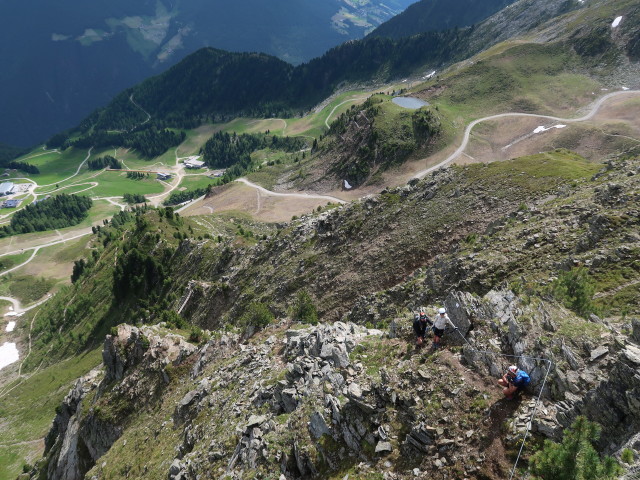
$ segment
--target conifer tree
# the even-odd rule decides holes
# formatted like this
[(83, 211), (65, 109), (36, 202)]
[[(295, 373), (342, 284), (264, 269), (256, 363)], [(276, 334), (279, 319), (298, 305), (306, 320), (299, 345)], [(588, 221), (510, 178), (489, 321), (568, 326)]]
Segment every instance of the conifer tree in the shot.
[(579, 416), (565, 434), (561, 443), (556, 443), (549, 440), (545, 441), (543, 449), (532, 456), (530, 463), (530, 470), (533, 475), (532, 480), (614, 480), (622, 470), (614, 458), (606, 456), (602, 460), (593, 445), (598, 440), (601, 430), (599, 425), (589, 421), (583, 416)]

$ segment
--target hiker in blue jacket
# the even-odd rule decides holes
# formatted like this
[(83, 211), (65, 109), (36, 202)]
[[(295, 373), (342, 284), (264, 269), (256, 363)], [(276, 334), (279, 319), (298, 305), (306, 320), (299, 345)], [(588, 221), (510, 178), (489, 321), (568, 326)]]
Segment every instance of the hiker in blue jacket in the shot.
[(498, 384), (503, 387), (503, 392), (506, 398), (510, 400), (514, 398), (514, 396), (528, 386), (531, 381), (529, 375), (524, 371), (517, 368), (517, 366), (513, 365), (508, 368), (508, 370), (498, 382)]

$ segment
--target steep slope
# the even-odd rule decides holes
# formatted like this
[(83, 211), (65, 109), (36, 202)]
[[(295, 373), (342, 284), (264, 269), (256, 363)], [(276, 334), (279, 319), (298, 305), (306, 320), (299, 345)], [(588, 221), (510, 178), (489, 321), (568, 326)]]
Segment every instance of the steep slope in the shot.
[[(536, 440), (526, 445), (522, 467), (544, 438), (558, 439), (577, 415), (584, 414), (604, 427), (600, 450), (635, 463), (628, 478), (638, 471), (640, 325), (639, 265), (640, 171), (636, 133), (620, 130), (628, 142), (610, 141), (606, 162), (594, 153), (589, 161), (563, 148), (498, 163), (454, 166), (344, 206), (331, 205), (289, 223), (262, 225), (239, 215), (184, 219), (169, 210), (143, 209), (118, 215), (91, 238), (92, 253), (76, 282), (26, 318), (33, 350), (23, 368), (22, 388), (1, 390), (3, 439), (31, 426), (31, 404), (38, 418), (38, 434), (21, 440), (38, 442), (42, 435), (46, 402), (21, 402), (33, 376), (45, 368), (51, 388), (66, 389), (56, 378), (56, 362), (103, 344), (104, 367), (81, 379), (60, 406), (46, 443), (47, 455), (22, 478), (221, 478), (279, 477), (291, 478), (413, 478), (421, 476), (480, 480), (506, 478), (544, 381), (542, 408), (532, 423)], [(632, 79), (637, 8), (632, 2), (604, 3), (570, 13), (535, 30), (536, 42), (557, 37), (556, 44), (501, 45), (422, 86), (415, 94), (439, 104), (442, 125), (465, 125), (482, 111), (526, 110), (575, 112), (582, 94)], [(445, 337), (447, 350), (433, 354), (413, 350), (409, 311), (423, 304), (431, 314), (443, 304), (470, 345), (451, 330)], [(494, 384), (497, 376), (514, 360), (535, 379), (523, 402), (504, 402)], [(363, 122), (378, 95), (361, 110), (355, 108), (334, 126), (353, 138), (363, 126), (362, 145), (393, 146), (393, 140), (375, 144), (378, 133)], [(395, 156), (375, 156), (365, 157), (375, 165)], [(31, 392), (50, 401), (54, 396), (42, 388)], [(619, 11), (624, 21), (615, 29), (610, 24)], [(340, 160), (354, 160), (352, 151)]]
[[(425, 156), (442, 148), (451, 140), (451, 128), (447, 119), (435, 109), (427, 106), (414, 110), (407, 109), (393, 103), (389, 95), (380, 94), (369, 97), (362, 105), (356, 106), (340, 116), (332, 123), (323, 140), (319, 142), (310, 160), (304, 164), (308, 170), (305, 175), (294, 182), (295, 188), (315, 190), (333, 189), (345, 179), (352, 188), (381, 182), (385, 172), (401, 165), (410, 157), (419, 153)], [(291, 174), (286, 174), (281, 177), (281, 181), (289, 180)]]
[(24, 154), (25, 150), (19, 147), (2, 143), (0, 143), (0, 162), (10, 161)]
[[(547, 115), (568, 119), (576, 117), (576, 111), (586, 110), (599, 92), (637, 88), (640, 65), (630, 52), (638, 34), (638, 9), (632, 2), (618, 3), (614, 7), (605, 1), (587, 8), (575, 8), (553, 20), (543, 21), (566, 10), (567, 6), (556, 1), (540, 6), (528, 1), (515, 3), (468, 32), (468, 41), (482, 43), (484, 39), (513, 28), (509, 34), (522, 29), (529, 32), (525, 37), (515, 37), (441, 71), (426, 71), (419, 83), (394, 91), (390, 87), (337, 118), (323, 137), (309, 159), (281, 170), (271, 181), (271, 187), (280, 190), (293, 188), (323, 192), (339, 190), (345, 179), (351, 187), (366, 187), (370, 193), (378, 185), (396, 185), (422, 169), (445, 159), (452, 151), (450, 144), (462, 141), (463, 129), (473, 121), (493, 115), (516, 113)], [(612, 139), (623, 140), (618, 131), (625, 123), (573, 124), (551, 144), (535, 145), (514, 155), (508, 150), (509, 142), (503, 141), (512, 131), (512, 142), (519, 133), (525, 138), (532, 130), (524, 131), (515, 117), (511, 125), (506, 118), (501, 128), (484, 121), (473, 130), (473, 146), (453, 161), (487, 161), (535, 152), (553, 147), (579, 150), (583, 155), (596, 160), (610, 152), (637, 151), (633, 133), (628, 139), (629, 144), (623, 148), (612, 143)], [(403, 109), (391, 103), (398, 96), (417, 97), (425, 106), (418, 110)], [(425, 115), (435, 120), (426, 137), (416, 134), (415, 115)], [(610, 26), (616, 15), (627, 20), (627, 28)], [(527, 14), (527, 10), (537, 6), (543, 7), (538, 20)], [(518, 13), (511, 25), (507, 11)], [(369, 104), (377, 101), (376, 109)]]
[[(64, 478), (59, 472), (78, 472), (90, 478), (252, 478), (274, 474), (286, 478), (383, 478), (404, 479), (436, 475), (446, 479), (497, 480), (507, 478), (527, 422), (534, 412), (535, 401), (528, 392), (521, 401), (505, 401), (494, 386), (495, 378), (512, 360), (490, 352), (479, 355), (469, 345), (460, 352), (443, 351), (435, 354), (406, 348), (407, 330), (387, 336), (380, 331), (342, 323), (304, 328), (282, 322), (243, 344), (235, 334), (224, 334), (197, 348), (160, 326), (138, 328), (122, 325), (106, 339), (103, 352), (105, 367), (79, 380), (62, 404), (47, 442), (48, 458), (25, 478), (35, 478), (40, 469), (53, 479)], [(456, 291), (445, 304), (455, 308), (461, 322), (473, 319), (479, 349), (496, 340), (492, 327), (511, 331), (499, 337), (503, 345), (518, 344), (531, 356), (544, 355), (554, 359), (554, 370), (546, 376), (546, 364), (525, 356), (520, 361), (534, 376), (532, 393), (541, 389), (543, 378), (550, 387), (532, 425), (538, 435), (558, 439), (575, 414), (607, 411), (605, 442), (615, 442), (611, 450), (627, 448), (626, 437), (640, 427), (633, 418), (638, 406), (624, 394), (625, 389), (638, 389), (638, 380), (628, 373), (639, 365), (637, 336), (640, 324), (635, 324), (633, 337), (616, 340), (606, 329), (572, 317), (549, 301), (530, 305), (509, 291), (495, 291), (483, 298)], [(548, 316), (568, 321), (590, 332), (551, 340), (555, 355), (537, 339), (548, 339)], [(582, 350), (596, 334), (608, 347), (591, 357)], [(592, 394), (582, 402), (575, 393), (595, 386)]]
[[(639, 428), (637, 404), (628, 392), (640, 388), (633, 372), (640, 363), (640, 324), (627, 318), (638, 314), (638, 227), (640, 163), (636, 157), (596, 167), (564, 151), (542, 155), (489, 165), (450, 168), (419, 181), (348, 206), (305, 217), (250, 245), (220, 230), (221, 240), (185, 240), (172, 252), (158, 226), (174, 232), (182, 220), (159, 217), (156, 211), (141, 212), (132, 222), (106, 228), (101, 234), (111, 252), (118, 250), (115, 271), (120, 318), (158, 325), (135, 327), (121, 325), (106, 338), (103, 351), (104, 369), (80, 381), (61, 406), (47, 441), (47, 456), (31, 474), (48, 471), (51, 478), (124, 478), (175, 478), (245, 478), (279, 471), (287, 478), (369, 478), (382, 470), (398, 480), (438, 472), (446, 478), (504, 479), (535, 403), (530, 395), (537, 394), (545, 380), (544, 407), (533, 422), (536, 434), (557, 439), (578, 413), (603, 422), (602, 449), (613, 454), (632, 447)], [(427, 305), (431, 311), (443, 303), (457, 326), (475, 345), (456, 348), (465, 342), (452, 331), (445, 337), (450, 350), (432, 354), (412, 350), (407, 308)], [(575, 308), (571, 294), (558, 288), (557, 280), (576, 265), (584, 265), (597, 294), (586, 311), (601, 313), (583, 318), (566, 308)], [(501, 355), (523, 355), (517, 363), (532, 374), (533, 386), (522, 402), (505, 402), (494, 388), (495, 377), (514, 361)], [(296, 293), (304, 289), (312, 295), (322, 320), (348, 321), (309, 327), (289, 323), (297, 318)], [(113, 268), (113, 256), (104, 253), (67, 295), (94, 290), (94, 278)], [(280, 320), (266, 327), (248, 312), (252, 302), (261, 301)], [(185, 330), (175, 310), (192, 322), (212, 329), (210, 340), (199, 347), (188, 343), (202, 341), (208, 332)], [(81, 318), (95, 322), (95, 312), (77, 311)], [(53, 325), (63, 333), (75, 327), (70, 322)], [(547, 365), (537, 357), (551, 358), (551, 374), (546, 378)], [(59, 318), (53, 309), (46, 317)]]
[(411, 5), (404, 11), (381, 25), (371, 32), (368, 36), (378, 36), (394, 38), (401, 38), (429, 31), (437, 31), (470, 26), (480, 22), (486, 18), (510, 5), (516, 0), (445, 0), (422, 0)]
[[(613, 249), (626, 244), (637, 218), (630, 214), (615, 213), (622, 204), (624, 211), (634, 212), (636, 176), (623, 177), (636, 168), (636, 163), (624, 164), (594, 176), (602, 167), (563, 151), (492, 164), (450, 168), (408, 185), (303, 218), (273, 230), (256, 223), (225, 226), (223, 218), (210, 224), (207, 232), (217, 238), (178, 242), (192, 224), (195, 235), (202, 237), (202, 228), (182, 218), (169, 220), (158, 212), (140, 213), (99, 233), (99, 241), (106, 250), (86, 268), (83, 278), (71, 289), (88, 301), (92, 291), (99, 290), (106, 297), (90, 313), (74, 309), (72, 316), (62, 314), (68, 301), (62, 296), (47, 304), (34, 327), (34, 344), (45, 349), (52, 331), (75, 329), (76, 344), (93, 341), (90, 330), (108, 331), (117, 314), (160, 318), (171, 305), (193, 323), (212, 330), (233, 322), (254, 302), (265, 302), (277, 316), (285, 316), (303, 289), (319, 301), (317, 305), (321, 319), (338, 320), (346, 316), (365, 322), (359, 301), (390, 288), (395, 302), (409, 301), (408, 295), (442, 296), (449, 287), (470, 288), (481, 295), (503, 281), (535, 282), (603, 248), (602, 242), (610, 242)], [(607, 281), (634, 280), (633, 263), (614, 265), (615, 258), (602, 253), (602, 262), (593, 273), (599, 284), (597, 291), (610, 291)], [(530, 257), (530, 265), (523, 260), (520, 235), (532, 236), (542, 230), (545, 219), (558, 225), (547, 233), (550, 255)], [(621, 313), (621, 299), (629, 293), (621, 290), (599, 300), (600, 306), (611, 315)], [(465, 249), (477, 246), (486, 245), (491, 263), (483, 263), (482, 268), (473, 267), (475, 261), (486, 262), (480, 254), (471, 255), (467, 267)], [(516, 227), (518, 218), (534, 219), (541, 224), (524, 234)], [(610, 184), (626, 184), (613, 188), (624, 202), (599, 200)], [(410, 276), (434, 267), (422, 287)], [(108, 302), (110, 289), (117, 296), (119, 307)], [(514, 225), (507, 236), (498, 229), (499, 225)], [(632, 313), (638, 307), (632, 301), (625, 312)], [(115, 272), (112, 256), (118, 252)], [(570, 209), (581, 202), (581, 209)]]

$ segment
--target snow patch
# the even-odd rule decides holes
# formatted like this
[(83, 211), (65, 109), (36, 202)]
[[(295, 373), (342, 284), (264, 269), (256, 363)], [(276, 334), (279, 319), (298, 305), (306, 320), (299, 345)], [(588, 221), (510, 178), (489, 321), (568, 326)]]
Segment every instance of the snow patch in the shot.
[(534, 134), (541, 133), (550, 130), (554, 128), (559, 129), (565, 128), (568, 125), (561, 124), (557, 124), (559, 125), (550, 126), (552, 127), (538, 126), (533, 132)]
[(427, 74), (422, 77), (424, 79), (429, 79), (433, 77), (436, 73), (435, 69), (434, 71), (430, 72), (432, 73)]
[(6, 327), (6, 332), (11, 332), (15, 329), (16, 323), (15, 321), (9, 321)]
[(618, 27), (621, 22), (623, 18), (622, 16), (617, 16), (613, 22), (612, 21), (611, 27), (614, 28)]
[(18, 361), (19, 359), (19, 353), (16, 344), (7, 342), (0, 346), (0, 369)]
[(626, 91), (629, 90), (629, 87), (627, 87), (623, 86), (622, 89), (622, 90)]

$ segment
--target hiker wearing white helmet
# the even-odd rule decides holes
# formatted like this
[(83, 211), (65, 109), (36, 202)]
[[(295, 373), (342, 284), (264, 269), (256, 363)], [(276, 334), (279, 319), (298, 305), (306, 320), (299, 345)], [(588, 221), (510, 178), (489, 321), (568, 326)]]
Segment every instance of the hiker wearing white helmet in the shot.
[(451, 321), (446, 312), (445, 308), (440, 308), (436, 317), (433, 323), (433, 333), (434, 331), (433, 348), (437, 350), (440, 346), (441, 339), (444, 334), (445, 329), (448, 325), (455, 329), (456, 329), (455, 325)]
[(498, 382), (499, 385), (503, 387), (503, 393), (507, 399), (511, 400), (521, 391), (527, 387), (531, 381), (529, 376), (525, 371), (521, 370), (515, 365), (511, 365), (508, 370)]

